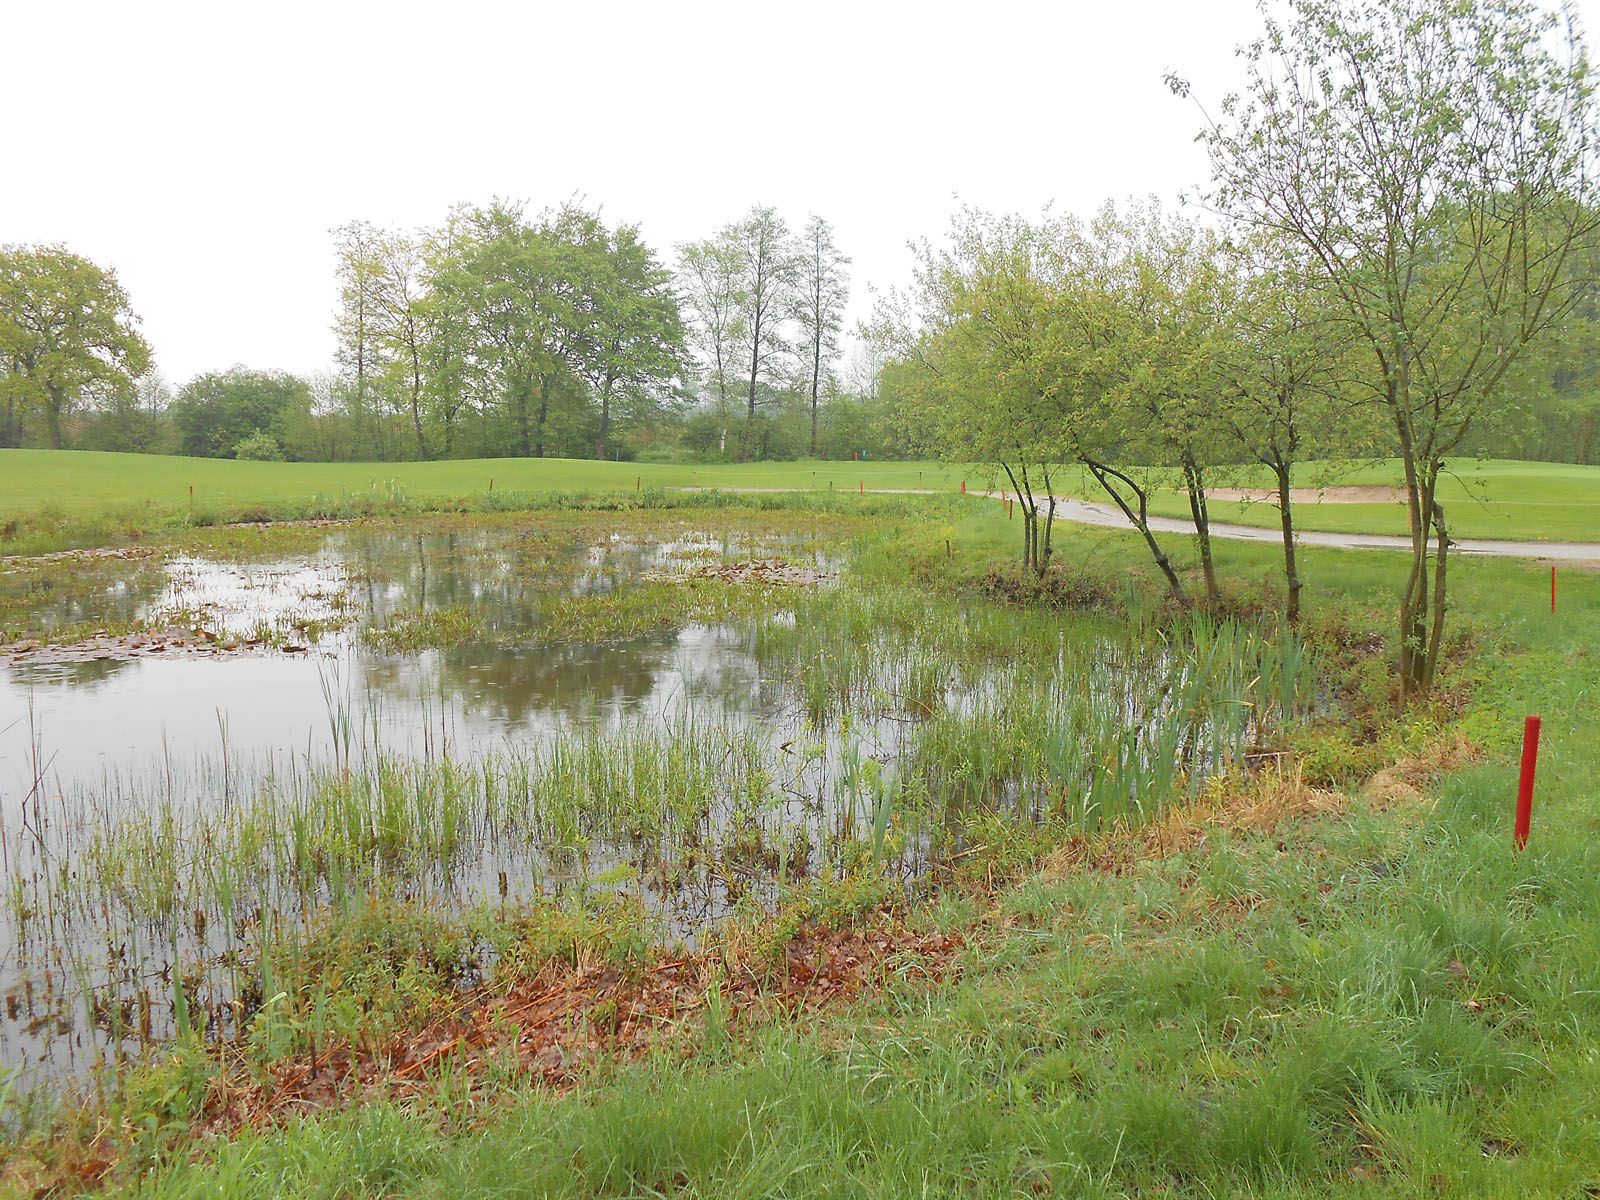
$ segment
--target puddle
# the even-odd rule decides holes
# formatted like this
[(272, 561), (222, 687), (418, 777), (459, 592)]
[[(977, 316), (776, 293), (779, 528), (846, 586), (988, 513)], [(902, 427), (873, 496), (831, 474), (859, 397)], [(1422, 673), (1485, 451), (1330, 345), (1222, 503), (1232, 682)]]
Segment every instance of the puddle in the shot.
[[(550, 896), (635, 894), (672, 935), (688, 938), (744, 900), (769, 901), (785, 882), (877, 860), (908, 885), (941, 853), (963, 853), (968, 806), (990, 821), (1032, 821), (1046, 810), (1103, 817), (1166, 795), (1245, 751), (1278, 687), (1287, 713), (1303, 689), (1301, 658), (1236, 630), (1209, 631), (1181, 655), (1158, 636), (1133, 640), (1086, 619), (934, 603), (916, 592), (833, 588), (843, 560), (812, 537), (694, 531), (662, 535), (331, 529), (311, 551), (251, 563), (193, 556), (86, 559), (67, 581), (27, 567), (0, 570), (0, 587), (30, 603), (28, 629), (88, 631), (59, 645), (9, 645), (0, 656), (0, 1065), (64, 1075), (172, 1031), (179, 977), (193, 1018), (226, 1035), (248, 1011), (239, 963), (313, 912), (360, 902), (375, 890), (453, 908)], [(404, 651), (373, 634), (418, 629), (428, 637)]]

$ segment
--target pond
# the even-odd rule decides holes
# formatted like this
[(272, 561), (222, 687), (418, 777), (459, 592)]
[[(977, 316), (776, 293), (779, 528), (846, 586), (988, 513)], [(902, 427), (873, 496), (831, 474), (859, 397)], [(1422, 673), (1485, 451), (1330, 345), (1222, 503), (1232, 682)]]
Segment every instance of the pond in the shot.
[[(1087, 825), (1153, 811), (1248, 754), (1309, 704), (1311, 665), (1293, 638), (1197, 621), (1173, 631), (1139, 621), (1029, 611), (934, 596), (905, 579), (859, 576), (840, 531), (749, 525), (710, 529), (667, 523), (619, 531), (579, 518), (562, 523), (460, 523), (305, 530), (283, 551), (108, 555), (7, 567), (0, 588), (13, 636), (0, 650), (0, 864), (3, 873), (0, 1064), (66, 1074), (194, 1024), (226, 1037), (266, 998), (256, 963), (323, 920), (381, 899), (453, 911), (634, 896), (663, 937), (689, 939), (739, 906), (766, 906), (798, 881), (880, 870), (907, 887), (1004, 828), (1050, 820)], [(493, 970), (487, 950), (471, 969)]]

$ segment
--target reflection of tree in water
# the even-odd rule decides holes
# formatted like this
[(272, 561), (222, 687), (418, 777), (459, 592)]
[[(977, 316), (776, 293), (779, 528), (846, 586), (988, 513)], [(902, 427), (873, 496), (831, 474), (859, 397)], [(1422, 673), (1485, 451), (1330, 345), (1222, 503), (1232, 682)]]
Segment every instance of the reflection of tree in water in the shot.
[(0, 571), (0, 614), (12, 614), (12, 622), (25, 628), (42, 632), (80, 624), (131, 622), (153, 607), (161, 598), (167, 585), (167, 575), (158, 559), (109, 558)]
[(24, 687), (40, 687), (63, 686), (78, 688), (92, 687), (112, 678), (134, 664), (130, 660), (105, 659), (47, 663), (16, 663), (11, 668), (12, 680)]
[(439, 684), (447, 695), (460, 700), (469, 713), (520, 725), (539, 713), (573, 720), (638, 706), (656, 691), (659, 678), (672, 667), (674, 636), (668, 636), (603, 646), (565, 644), (510, 651), (494, 646), (462, 647), (442, 652), (439, 661)]
[(492, 644), (469, 645), (417, 656), (366, 655), (362, 667), (363, 685), (387, 701), (414, 704), (426, 696), (440, 697), (460, 706), (469, 719), (513, 726), (602, 720), (615, 713), (644, 710), (652, 714), (689, 702), (696, 707), (749, 714), (773, 712), (779, 703), (775, 688), (764, 688), (757, 662), (743, 646), (744, 636), (732, 630), (690, 626), (683, 630), (607, 645), (557, 644), (515, 650)]
[[(541, 597), (573, 592), (573, 580), (586, 574), (583, 547), (565, 544), (543, 547), (537, 558), (530, 558), (529, 549), (478, 534), (454, 531), (440, 534), (372, 535), (351, 547), (351, 562), (356, 566), (364, 606), (375, 624), (398, 614), (460, 607), (481, 612), (486, 630), (512, 630), (530, 627), (538, 621)], [(617, 572), (612, 572), (606, 591), (615, 586)]]

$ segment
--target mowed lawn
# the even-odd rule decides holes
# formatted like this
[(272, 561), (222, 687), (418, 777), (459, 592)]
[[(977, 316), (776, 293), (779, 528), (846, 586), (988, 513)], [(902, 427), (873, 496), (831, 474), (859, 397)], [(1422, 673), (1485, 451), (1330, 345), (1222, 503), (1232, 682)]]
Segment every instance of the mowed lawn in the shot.
[[(48, 510), (68, 519), (140, 508), (167, 512), (191, 504), (226, 515), (255, 506), (293, 505), (370, 493), (388, 497), (396, 489), (414, 503), (506, 492), (623, 492), (646, 488), (773, 488), (847, 492), (923, 488), (958, 493), (963, 481), (974, 491), (1010, 486), (990, 464), (811, 461), (741, 464), (643, 464), (564, 459), (497, 459), (415, 463), (266, 463), (78, 451), (0, 450), (0, 519), (32, 516)], [(1458, 537), (1577, 541), (1600, 540), (1600, 467), (1498, 460), (1459, 460), (1440, 486), (1452, 532)], [(1305, 530), (1404, 533), (1406, 512), (1401, 503), (1343, 503), (1303, 501), (1296, 506), (1297, 524)], [(1393, 486), (1402, 479), (1398, 463), (1391, 460), (1335, 470), (1309, 463), (1296, 487)], [(1271, 527), (1278, 525), (1277, 510), (1268, 504), (1213, 500), (1212, 519)], [(1077, 468), (1061, 468), (1052, 479), (1057, 491), (1104, 502), (1103, 492)], [(1217, 473), (1218, 485), (1263, 489), (1271, 481), (1264, 470), (1245, 468)], [(1162, 515), (1187, 516), (1187, 503), (1180, 491), (1164, 487), (1152, 495), (1152, 510)], [(1152, 478), (1165, 483), (1171, 474), (1159, 471)]]

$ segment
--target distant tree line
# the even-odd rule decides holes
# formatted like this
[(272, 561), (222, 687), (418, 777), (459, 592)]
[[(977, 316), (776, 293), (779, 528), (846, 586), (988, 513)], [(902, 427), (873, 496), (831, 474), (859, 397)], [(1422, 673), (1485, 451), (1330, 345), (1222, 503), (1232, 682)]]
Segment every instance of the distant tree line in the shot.
[(332, 370), (309, 377), (237, 367), (203, 374), (176, 388), (153, 370), (150, 350), (114, 274), (59, 247), (3, 247), (0, 261), (0, 446), (45, 445), (228, 457), (373, 460), (500, 456), (759, 458), (894, 456), (900, 452), (867, 357), (840, 370), (848, 259), (837, 249), (829, 222), (813, 216), (796, 236), (773, 209), (759, 206), (703, 241), (681, 245), (670, 268), (629, 224), (613, 226), (576, 203), (531, 215), (516, 203), (457, 207), (438, 227), (393, 231), (355, 220), (333, 231), (339, 299), (333, 325), (337, 348)]

